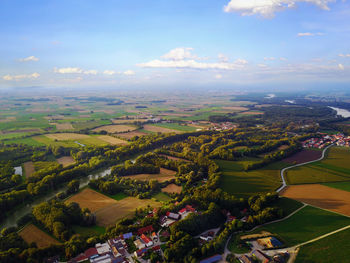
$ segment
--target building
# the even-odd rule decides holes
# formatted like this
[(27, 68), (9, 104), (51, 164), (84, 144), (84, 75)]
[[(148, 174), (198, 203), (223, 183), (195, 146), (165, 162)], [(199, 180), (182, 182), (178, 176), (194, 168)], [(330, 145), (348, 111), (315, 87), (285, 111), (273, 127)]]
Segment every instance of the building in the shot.
[(105, 243), (97, 243), (95, 246), (97, 251), (99, 255), (104, 255), (111, 252), (111, 249), (108, 243), (107, 242)]
[(212, 263), (217, 262), (222, 260), (222, 256), (220, 255), (215, 255), (211, 257), (200, 261), (200, 263)]
[(268, 249), (273, 248), (281, 247), (283, 245), (277, 238), (273, 237), (268, 237), (264, 238), (261, 238), (256, 240), (260, 246), (264, 246), (263, 247)]
[(134, 252), (134, 255), (137, 257), (141, 257), (145, 255), (145, 253), (149, 250), (146, 248), (142, 248), (144, 249), (140, 249)]
[(139, 239), (138, 239), (134, 241), (135, 246), (139, 249), (141, 249), (145, 248), (145, 244)]
[(98, 257), (99, 253), (98, 255), (98, 252), (96, 248), (90, 248), (88, 249), (84, 252), (84, 253), (87, 258), (92, 259), (96, 257)]
[(140, 236), (145, 233), (150, 233), (154, 231), (153, 227), (154, 226), (151, 225), (138, 229), (138, 233)]
[(242, 263), (253, 263), (253, 261), (250, 257), (246, 255), (243, 255), (239, 257), (238, 260)]
[(180, 218), (180, 214), (169, 212), (166, 213), (167, 218), (175, 220), (179, 220)]
[(153, 243), (150, 238), (149, 239), (146, 235), (142, 234), (141, 237), (142, 242), (146, 245), (146, 247), (154, 246), (153, 245)]
[(266, 263), (270, 261), (268, 257), (263, 253), (259, 250), (255, 250), (252, 252), (252, 256), (253, 255), (262, 262), (265, 263)]
[(90, 259), (90, 262), (93, 263), (112, 263), (112, 259), (111, 255), (107, 254), (105, 255), (99, 256), (93, 259)]

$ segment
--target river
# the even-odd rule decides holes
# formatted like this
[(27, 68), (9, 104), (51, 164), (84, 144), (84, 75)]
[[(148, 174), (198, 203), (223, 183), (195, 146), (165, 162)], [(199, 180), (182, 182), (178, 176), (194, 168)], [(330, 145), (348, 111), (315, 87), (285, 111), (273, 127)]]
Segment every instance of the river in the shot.
[[(36, 199), (31, 203), (18, 208), (14, 211), (10, 213), (2, 223), (0, 228), (7, 227), (15, 226), (18, 219), (31, 212), (32, 207), (39, 204), (52, 198), (58, 193), (66, 190), (66, 186), (62, 186), (46, 195)], [(80, 188), (88, 185), (88, 184), (91, 179), (95, 179), (109, 175), (111, 172), (111, 167), (103, 169), (102, 169), (95, 172), (86, 177), (83, 177), (79, 179), (80, 183)], [(21, 174), (22, 172), (22, 168), (16, 167), (15, 166), (16, 173)]]
[(350, 111), (347, 111), (349, 110), (333, 107), (329, 107), (332, 109), (336, 111), (337, 113), (337, 115), (339, 115), (345, 118), (346, 118), (350, 117)]

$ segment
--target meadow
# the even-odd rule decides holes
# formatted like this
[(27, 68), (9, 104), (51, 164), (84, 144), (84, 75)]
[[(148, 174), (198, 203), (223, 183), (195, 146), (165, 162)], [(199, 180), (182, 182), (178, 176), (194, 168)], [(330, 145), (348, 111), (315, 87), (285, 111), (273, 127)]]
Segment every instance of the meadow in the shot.
[(317, 183), (322, 183), (342, 181), (350, 181), (350, 148), (338, 147), (333, 147), (329, 149), (329, 150), (325, 159), (321, 161), (302, 166), (296, 167), (286, 171), (286, 179), (288, 184), (294, 184)]
[(217, 160), (216, 162), (219, 166), (222, 172), (222, 177), (220, 183), (220, 187), (225, 191), (238, 197), (248, 197), (253, 194), (257, 193), (266, 192), (272, 192), (276, 190), (281, 184), (280, 175), (280, 170), (287, 165), (281, 162), (274, 163), (260, 169), (249, 171), (244, 171), (243, 167), (245, 162), (251, 162), (256, 160), (254, 159), (245, 161), (231, 161)]
[(349, 262), (350, 240), (350, 228), (332, 235), (325, 238), (301, 247), (298, 254), (295, 263), (318, 263), (339, 262)]
[(39, 248), (43, 248), (51, 246), (51, 245), (60, 244), (60, 242), (58, 241), (50, 235), (46, 233), (34, 225), (33, 224), (29, 224), (19, 231), (19, 234), (27, 244), (31, 244), (32, 242), (36, 243), (37, 247)]
[(332, 183), (323, 183), (323, 185), (334, 188), (341, 190), (347, 191), (350, 192), (350, 182), (336, 182)]
[(348, 225), (350, 224), (350, 218), (331, 212), (326, 211), (321, 209), (309, 206), (306, 206), (289, 218), (285, 220), (267, 225), (257, 229), (252, 233), (256, 233), (262, 231), (267, 231), (274, 234), (278, 235), (281, 239), (288, 247), (296, 245), (313, 239), (324, 234), (328, 233)]

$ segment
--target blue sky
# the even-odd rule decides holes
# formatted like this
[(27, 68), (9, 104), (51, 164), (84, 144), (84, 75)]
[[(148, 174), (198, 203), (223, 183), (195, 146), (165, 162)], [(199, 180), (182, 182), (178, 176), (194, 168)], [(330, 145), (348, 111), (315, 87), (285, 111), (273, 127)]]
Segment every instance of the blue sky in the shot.
[(51, 1), (1, 0), (0, 8), (0, 87), (36, 86), (53, 87), (67, 86), (72, 87), (118, 87), (151, 86), (168, 87), (185, 86), (229, 86), (280, 87), (289, 86), (312, 87), (320, 84), (339, 85), (347, 85), (350, 81), (350, 2), (342, 0), (180, 0), (175, 1), (163, 0), (142, 1), (108, 0), (61, 0)]

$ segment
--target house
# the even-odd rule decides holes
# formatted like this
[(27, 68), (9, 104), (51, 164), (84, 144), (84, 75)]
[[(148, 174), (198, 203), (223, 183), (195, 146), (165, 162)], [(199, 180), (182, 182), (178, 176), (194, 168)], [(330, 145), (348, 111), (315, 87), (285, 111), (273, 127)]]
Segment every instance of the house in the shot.
[(144, 249), (140, 249), (134, 252), (134, 255), (137, 257), (141, 257), (145, 255), (145, 253), (149, 250), (146, 248), (142, 248)]
[(135, 246), (139, 249), (141, 249), (145, 248), (145, 244), (139, 239), (138, 239), (134, 241)]
[(239, 257), (238, 260), (242, 263), (253, 263), (253, 261), (249, 256), (243, 255)]
[(222, 256), (220, 255), (215, 255), (211, 257), (200, 261), (200, 263), (212, 263), (217, 262), (222, 260)]
[(158, 245), (153, 247), (152, 246), (152, 250), (156, 252), (160, 252), (161, 251), (161, 247)]
[(154, 226), (151, 225), (138, 229), (138, 233), (140, 236), (145, 233), (150, 233), (154, 231), (153, 227)]
[(93, 259), (90, 259), (90, 262), (93, 263), (112, 263), (112, 257), (108, 254), (100, 256), (99, 256)]
[(166, 213), (167, 218), (169, 218), (175, 220), (179, 220), (180, 218), (180, 214), (169, 212)]
[(119, 257), (112, 259), (112, 263), (127, 263), (128, 261), (123, 257)]
[(98, 255), (98, 252), (96, 248), (90, 248), (88, 249), (84, 252), (84, 253), (87, 258), (91, 259), (97, 257), (98, 257), (99, 253)]
[(86, 255), (83, 253), (80, 254), (76, 257), (69, 261), (69, 263), (71, 262), (71, 263), (75, 262), (73, 263), (78, 263), (83, 262), (89, 260), (88, 256), (87, 258)]
[(156, 233), (154, 231), (151, 235), (152, 240), (157, 242), (158, 241), (158, 237)]
[(153, 243), (150, 238), (149, 239), (146, 235), (142, 234), (141, 237), (142, 242), (147, 246), (145, 247), (149, 247), (153, 245)]
[(110, 252), (111, 252), (111, 250), (109, 245), (106, 241), (106, 243), (97, 243), (95, 246), (97, 251), (99, 255), (104, 255)]
[(123, 239), (128, 239), (132, 238), (133, 234), (130, 232), (131, 233), (127, 233), (122, 235), (123, 237)]
[(253, 255), (258, 259), (264, 263), (266, 263), (270, 261), (268, 257), (263, 253), (259, 250), (255, 250), (252, 252), (252, 256)]
[(283, 245), (277, 238), (273, 237), (268, 237), (264, 238), (261, 238), (256, 240), (260, 246), (264, 246), (263, 247), (268, 249), (272, 248), (281, 247)]
[(167, 218), (167, 216), (164, 216), (160, 218), (160, 223), (161, 227), (168, 227), (177, 221)]

